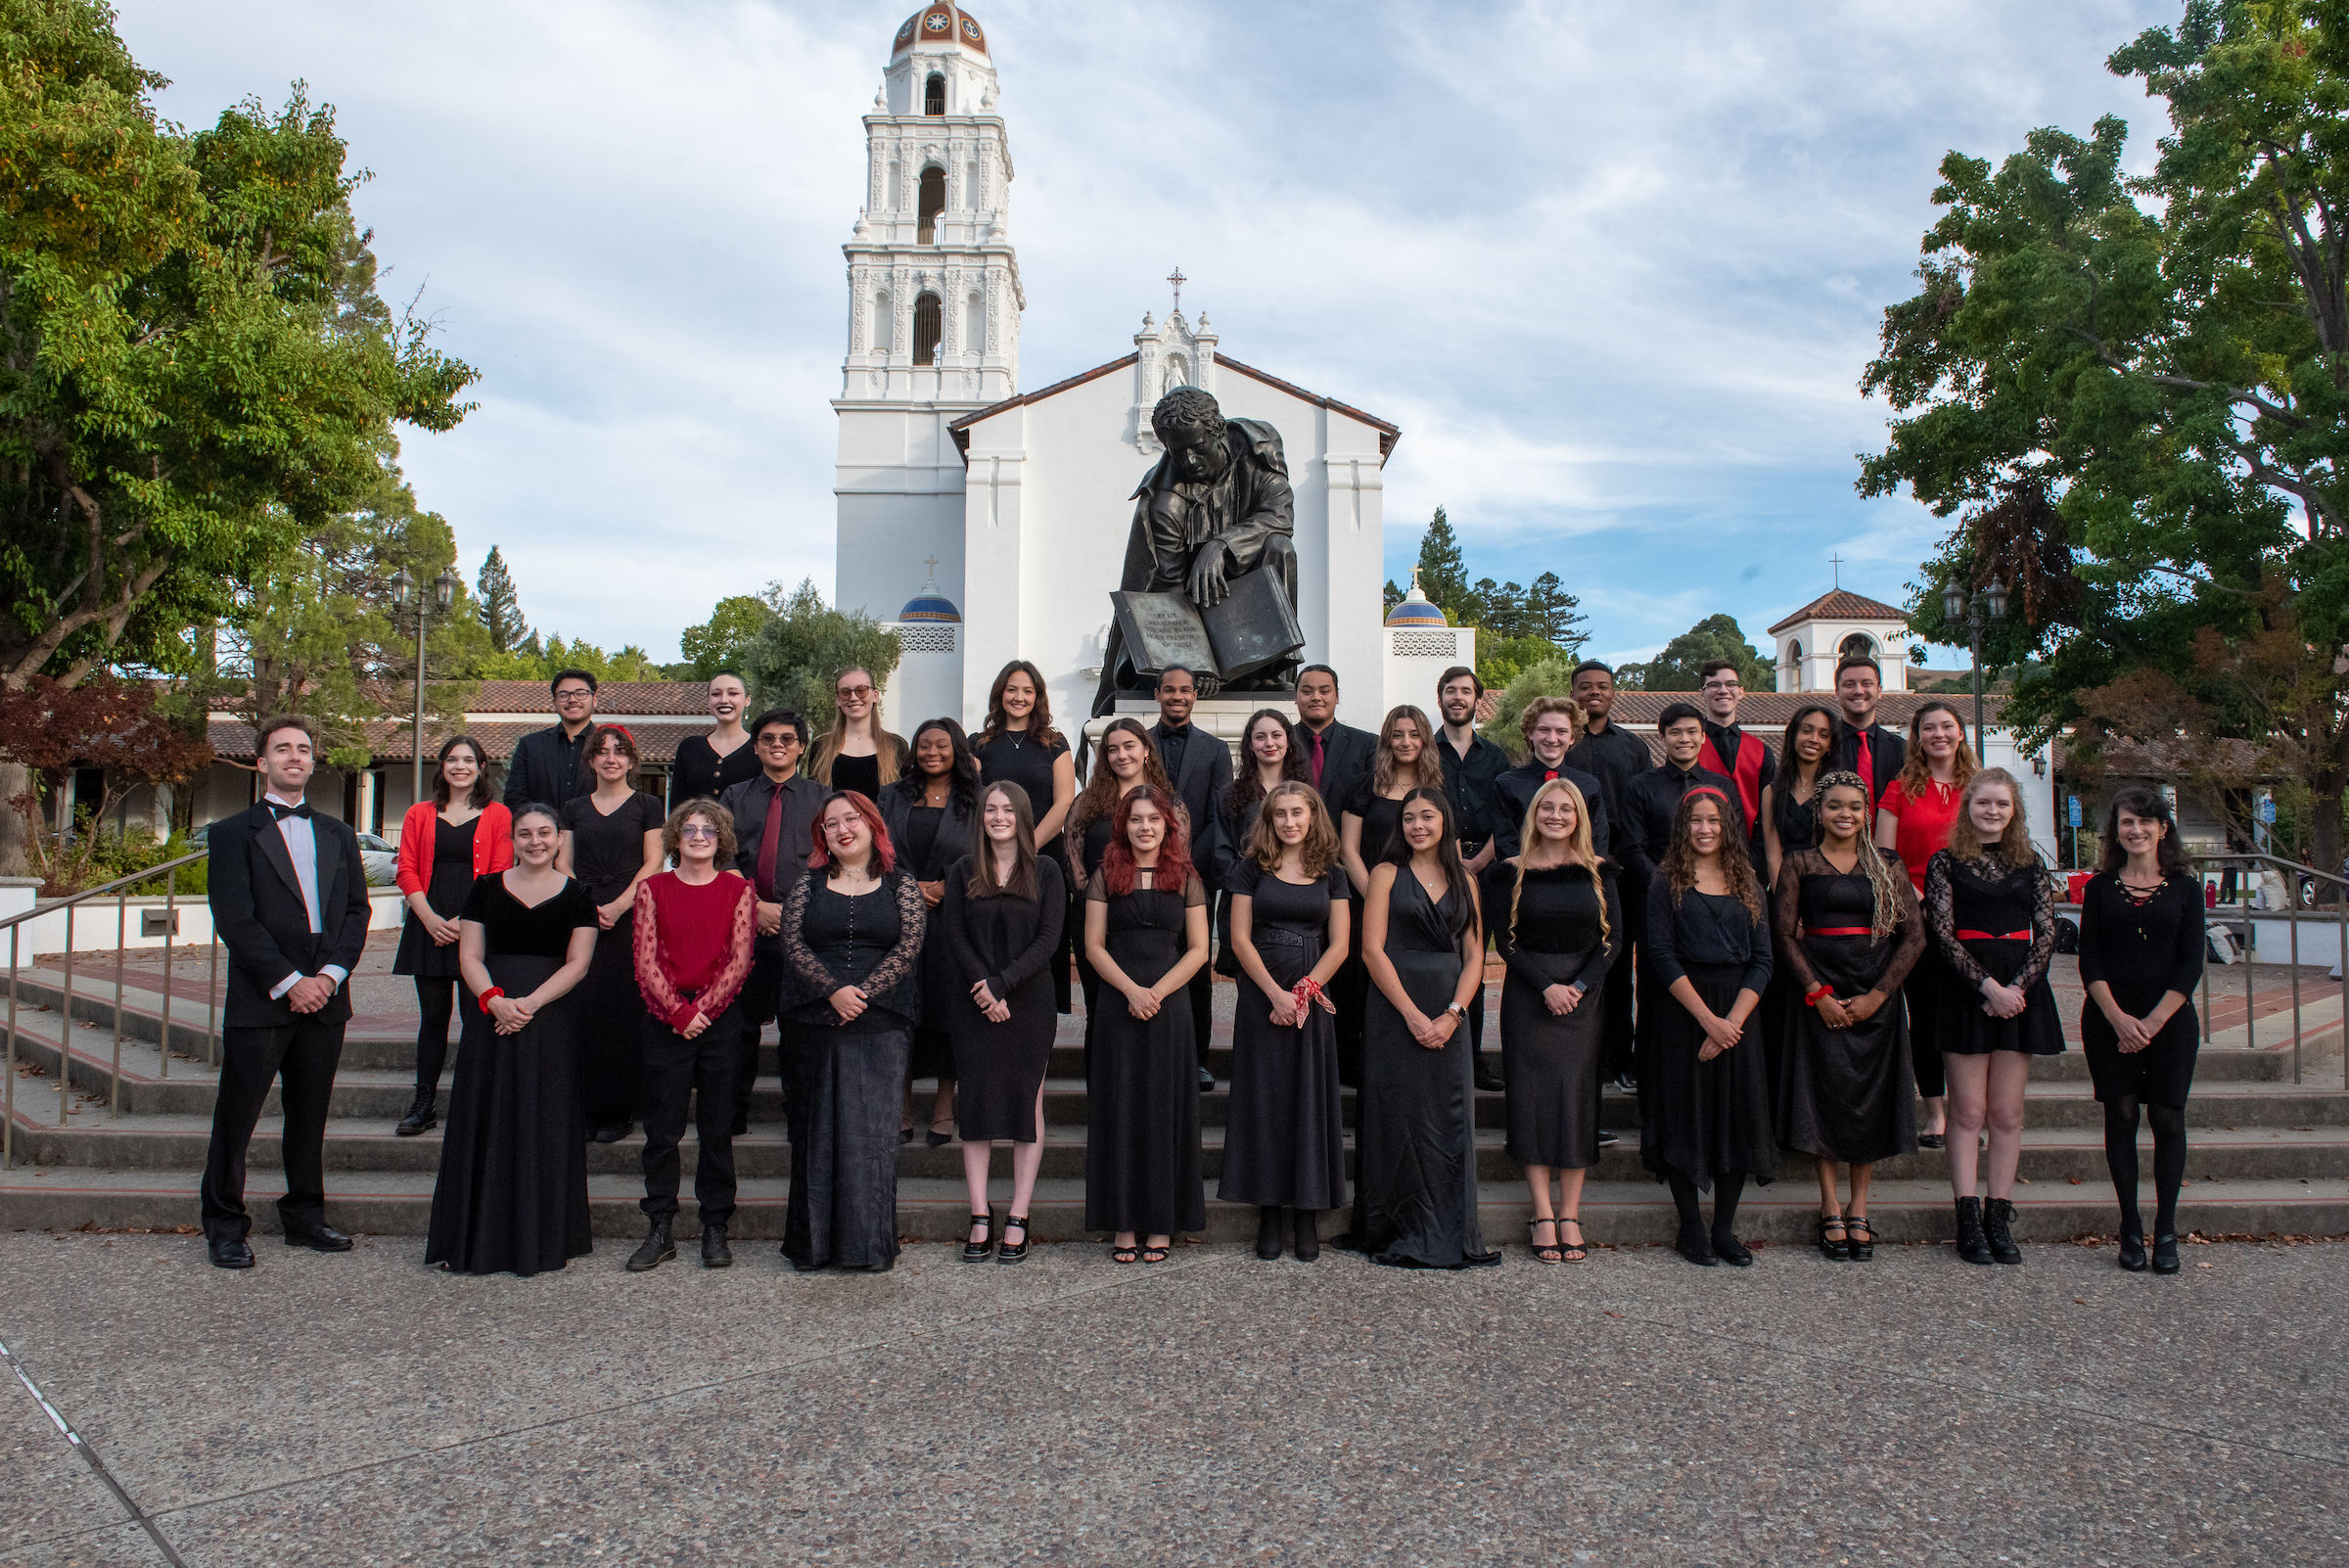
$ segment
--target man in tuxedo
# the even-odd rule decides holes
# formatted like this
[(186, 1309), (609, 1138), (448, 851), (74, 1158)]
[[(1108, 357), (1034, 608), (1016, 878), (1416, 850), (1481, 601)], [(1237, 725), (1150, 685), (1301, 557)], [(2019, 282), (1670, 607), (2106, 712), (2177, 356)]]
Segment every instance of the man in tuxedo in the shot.
[(303, 794), (315, 764), (314, 734), (306, 718), (285, 715), (263, 720), (255, 736), (265, 796), (246, 811), (213, 824), (208, 832), (208, 901), (215, 930), (228, 951), (228, 973), (222, 1020), (223, 1059), (200, 1200), (210, 1262), (223, 1268), (253, 1268), (249, 1216), (243, 1200), (249, 1144), (272, 1083), (282, 1078), (283, 1160), (288, 1191), (278, 1206), (286, 1243), (324, 1252), (347, 1251), (352, 1240), (324, 1222), (323, 1131), (350, 1005), (345, 982), (362, 953), (371, 916), (365, 875), (355, 835), (345, 823), (312, 813)]
[[(1233, 779), (1233, 761), (1228, 744), (1190, 722), (1197, 696), (1196, 674), (1178, 664), (1162, 670), (1154, 693), (1161, 716), (1149, 733), (1176, 795), (1188, 810), (1192, 835), (1191, 857), (1207, 884), (1211, 899), (1218, 892), (1209, 873), (1212, 846), (1202, 841), (1216, 832), (1219, 803)], [(1213, 1089), (1215, 1081), (1208, 1064), (1212, 1027), (1213, 964), (1201, 966), (1188, 985), (1201, 1089)]]
[[(1568, 763), (1599, 778), (1607, 806), (1611, 834), (1618, 838), (1631, 831), (1630, 787), (1638, 776), (1655, 765), (1644, 738), (1612, 723), (1611, 710), (1616, 694), (1613, 669), (1598, 660), (1586, 660), (1572, 670), (1572, 695), (1584, 712), (1584, 734), (1567, 753)], [(1617, 858), (1628, 930), (1604, 986), (1601, 1076), (1628, 1091), (1635, 1087), (1635, 975), (1645, 911), (1645, 884), (1635, 885), (1626, 857)]]
[(559, 722), (525, 736), (516, 744), (501, 800), (511, 811), (534, 802), (558, 807), (573, 798), (591, 794), (596, 782), (585, 761), (585, 750), (593, 725), (597, 689), (594, 675), (576, 669), (560, 671), (549, 684)]
[[(1339, 690), (1336, 672), (1327, 665), (1309, 665), (1299, 671), (1295, 701), (1299, 718), (1291, 733), (1291, 743), (1307, 764), (1308, 775), (1324, 801), (1333, 826), (1371, 775), (1377, 740), (1371, 733), (1337, 721)], [(1359, 956), (1359, 934), (1362, 929), (1362, 888), (1350, 889), (1351, 930), (1359, 936), (1327, 990), (1337, 1009), (1336, 1027), (1341, 1081), (1351, 1085), (1359, 1082), (1362, 1045), (1362, 1031), (1369, 980)]]
[[(783, 901), (806, 869), (814, 823), (830, 791), (797, 771), (808, 739), (806, 721), (793, 710), (777, 708), (760, 714), (750, 726), (760, 775), (729, 786), (718, 799), (734, 821), (738, 853), (733, 869), (752, 882), (758, 893), (753, 969), (740, 996), (743, 1015), (732, 1136), (744, 1137), (763, 1025), (776, 1019), (785, 972), (781, 931)], [(791, 1080), (783, 1074), (787, 1123), (791, 1116)]]
[(1843, 723), (1836, 745), (1836, 767), (1855, 772), (1867, 788), (1870, 822), (1881, 794), (1902, 771), (1906, 757), (1906, 737), (1899, 731), (1875, 721), (1881, 694), (1881, 668), (1873, 658), (1857, 653), (1842, 656), (1835, 671), (1835, 693)]

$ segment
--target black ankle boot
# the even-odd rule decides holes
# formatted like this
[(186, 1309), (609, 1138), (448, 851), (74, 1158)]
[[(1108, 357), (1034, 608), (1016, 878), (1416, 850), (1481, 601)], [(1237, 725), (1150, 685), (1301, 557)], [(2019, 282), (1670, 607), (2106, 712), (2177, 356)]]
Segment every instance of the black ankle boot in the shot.
[(628, 1271), (650, 1271), (664, 1262), (675, 1260), (676, 1251), (671, 1234), (671, 1222), (664, 1219), (652, 1222), (646, 1238), (628, 1259), (625, 1266)]
[(2007, 1266), (2021, 1265), (2023, 1257), (2011, 1236), (2010, 1227), (2013, 1206), (2010, 1200), (1992, 1198), (1984, 1207), (1983, 1227), (1988, 1247), (1996, 1263)]
[(1981, 1201), (1978, 1197), (1968, 1196), (1957, 1200), (1957, 1252), (1959, 1259), (1967, 1264), (1990, 1265), (1994, 1260), (1985, 1232)]
[(436, 1088), (427, 1088), (418, 1090), (408, 1112), (395, 1126), (395, 1135), (404, 1137), (417, 1135), (438, 1126)]
[(722, 1268), (731, 1267), (733, 1261), (726, 1234), (726, 1226), (721, 1222), (705, 1222), (701, 1232), (701, 1262), (705, 1268)]
[(2119, 1233), (2118, 1267), (2127, 1271), (2143, 1271), (2148, 1268), (2148, 1262), (2141, 1221), (2133, 1215), (2124, 1217)]
[(1282, 1251), (1282, 1229), (1281, 1209), (1277, 1206), (1262, 1206), (1260, 1210), (1259, 1231), (1256, 1243), (1256, 1254), (1261, 1260), (1275, 1261), (1280, 1258)]
[(1318, 1210), (1299, 1209), (1292, 1211), (1295, 1254), (1299, 1261), (1311, 1263), (1318, 1259), (1320, 1249), (1317, 1228)]

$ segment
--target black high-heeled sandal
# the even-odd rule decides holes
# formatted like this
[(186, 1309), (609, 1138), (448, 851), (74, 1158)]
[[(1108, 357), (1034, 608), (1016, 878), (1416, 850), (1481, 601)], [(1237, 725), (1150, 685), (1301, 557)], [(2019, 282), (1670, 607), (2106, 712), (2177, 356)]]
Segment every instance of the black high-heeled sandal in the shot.
[[(1529, 1219), (1529, 1247), (1536, 1261), (1544, 1265), (1556, 1265), (1563, 1262), (1563, 1252), (1556, 1238), (1556, 1220), (1547, 1217)], [(1548, 1244), (1542, 1244), (1533, 1239), (1534, 1233), (1543, 1222), (1553, 1225), (1553, 1241)]]
[(1845, 1221), (1850, 1261), (1871, 1261), (1876, 1235), (1868, 1219), (1864, 1216), (1846, 1216)]
[(995, 1222), (991, 1211), (985, 1215), (974, 1213), (969, 1217), (973, 1227), (983, 1224), (987, 1227), (986, 1239), (975, 1242), (966, 1237), (959, 1257), (963, 1263), (984, 1263), (993, 1252), (997, 1234)]
[(1588, 1257), (1587, 1239), (1581, 1242), (1569, 1243), (1564, 1240), (1563, 1225), (1570, 1223), (1576, 1224), (1579, 1233), (1581, 1226), (1578, 1217), (1559, 1217), (1554, 1222), (1559, 1227), (1557, 1231), (1563, 1261), (1570, 1264), (1585, 1262)]
[[(1029, 1220), (1023, 1216), (1007, 1216), (1003, 1225), (1002, 1233), (1003, 1239), (996, 1249), (996, 1263), (1003, 1265), (1015, 1265), (1025, 1260), (1029, 1250)], [(1015, 1245), (1008, 1241), (1009, 1230), (1016, 1226), (1022, 1230), (1022, 1241)]]
[(1152, 1265), (1166, 1262), (1171, 1255), (1172, 1243), (1166, 1245), (1147, 1245), (1142, 1248), (1139, 1261), (1145, 1265)]
[[(1846, 1219), (1840, 1214), (1822, 1215), (1819, 1219), (1818, 1248), (1825, 1258), (1831, 1261), (1846, 1261), (1851, 1255)], [(1839, 1233), (1831, 1236), (1830, 1229)]]
[(1135, 1264), (1139, 1255), (1139, 1249), (1133, 1245), (1113, 1245), (1110, 1252), (1111, 1262), (1115, 1265), (1125, 1266)]

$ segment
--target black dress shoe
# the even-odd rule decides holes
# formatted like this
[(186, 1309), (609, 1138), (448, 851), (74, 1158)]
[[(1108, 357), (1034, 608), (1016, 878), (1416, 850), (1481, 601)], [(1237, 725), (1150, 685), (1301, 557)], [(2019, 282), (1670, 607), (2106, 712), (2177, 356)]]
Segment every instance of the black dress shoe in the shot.
[(704, 1268), (722, 1268), (731, 1267), (733, 1260), (726, 1236), (725, 1224), (704, 1222), (701, 1237), (701, 1258)]
[(1198, 1068), (1199, 1087), (1202, 1092), (1212, 1092), (1216, 1087), (1217, 1081), (1211, 1070), (1204, 1066)]
[(1613, 1130), (1601, 1129), (1597, 1134), (1596, 1141), (1598, 1147), (1609, 1147), (1618, 1145), (1620, 1141), (1620, 1134)]
[(437, 1091), (425, 1090), (417, 1093), (409, 1110), (395, 1126), (395, 1135), (405, 1137), (418, 1135), (438, 1125), (437, 1114)]
[(589, 1141), (601, 1144), (613, 1143), (623, 1139), (630, 1130), (630, 1125), (624, 1121), (598, 1126), (589, 1132)]
[(2127, 1271), (2144, 1271), (2149, 1264), (2142, 1234), (2124, 1230), (2119, 1237), (2118, 1267)]
[(2179, 1272), (2182, 1267), (2177, 1236), (2173, 1234), (2156, 1234), (2153, 1241), (2151, 1265), (2152, 1271), (2157, 1274), (2174, 1274)]
[(1753, 1267), (1755, 1260), (1754, 1253), (1732, 1235), (1714, 1234), (1710, 1239), (1715, 1253), (1720, 1261), (1733, 1267), (1742, 1268)]
[(228, 1237), (207, 1240), (208, 1257), (212, 1267), (229, 1269), (248, 1269), (254, 1267), (254, 1256), (248, 1241), (242, 1237)]
[(351, 1250), (353, 1246), (352, 1238), (322, 1222), (309, 1228), (285, 1233), (284, 1240), (287, 1245), (301, 1247), (324, 1253), (338, 1253)]
[(1486, 1063), (1480, 1055), (1475, 1065), (1473, 1079), (1475, 1088), (1482, 1091), (1499, 1092), (1505, 1090), (1505, 1083), (1497, 1070)]
[(1637, 1085), (1635, 1075), (1628, 1071), (1615, 1078), (1615, 1086), (1624, 1093), (1636, 1095)]
[(1675, 1249), (1692, 1265), (1709, 1268), (1717, 1266), (1719, 1260), (1713, 1249), (1711, 1238), (1700, 1225), (1682, 1225)]

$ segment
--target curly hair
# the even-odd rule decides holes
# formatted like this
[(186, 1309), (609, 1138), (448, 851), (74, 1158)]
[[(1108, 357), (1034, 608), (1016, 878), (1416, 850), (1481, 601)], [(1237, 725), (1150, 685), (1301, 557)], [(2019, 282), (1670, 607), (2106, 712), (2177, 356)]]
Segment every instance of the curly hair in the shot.
[(665, 853), (671, 861), (679, 860), (682, 829), (689, 819), (700, 816), (717, 828), (716, 864), (721, 868), (730, 868), (738, 855), (738, 845), (732, 813), (714, 799), (703, 797), (685, 801), (670, 812), (661, 831)]
[(1694, 886), (1699, 856), (1689, 837), (1694, 808), (1710, 800), (1723, 821), (1723, 835), (1716, 855), (1730, 896), (1736, 898), (1754, 920), (1762, 920), (1764, 913), (1759, 885), (1750, 857), (1730, 828), (1732, 808), (1728, 797), (1713, 786), (1700, 785), (1684, 792), (1675, 815), (1670, 846), (1657, 870), (1676, 909)]
[(2123, 812), (2157, 823), (2163, 831), (2157, 850), (2157, 864), (2164, 877), (2190, 877), (2195, 874), (2194, 863), (2184, 850), (2170, 805), (2157, 789), (2133, 784), (2118, 791), (2107, 808), (2103, 833), (2104, 849), (2100, 870), (2115, 875), (2127, 866), (2128, 851), (2118, 842), (2119, 818)]
[(1184, 385), (1170, 390), (1154, 407), (1151, 416), (1152, 429), (1164, 442), (1171, 429), (1193, 428), (1203, 430), (1213, 437), (1221, 437), (1227, 425), (1214, 396), (1199, 387)]

